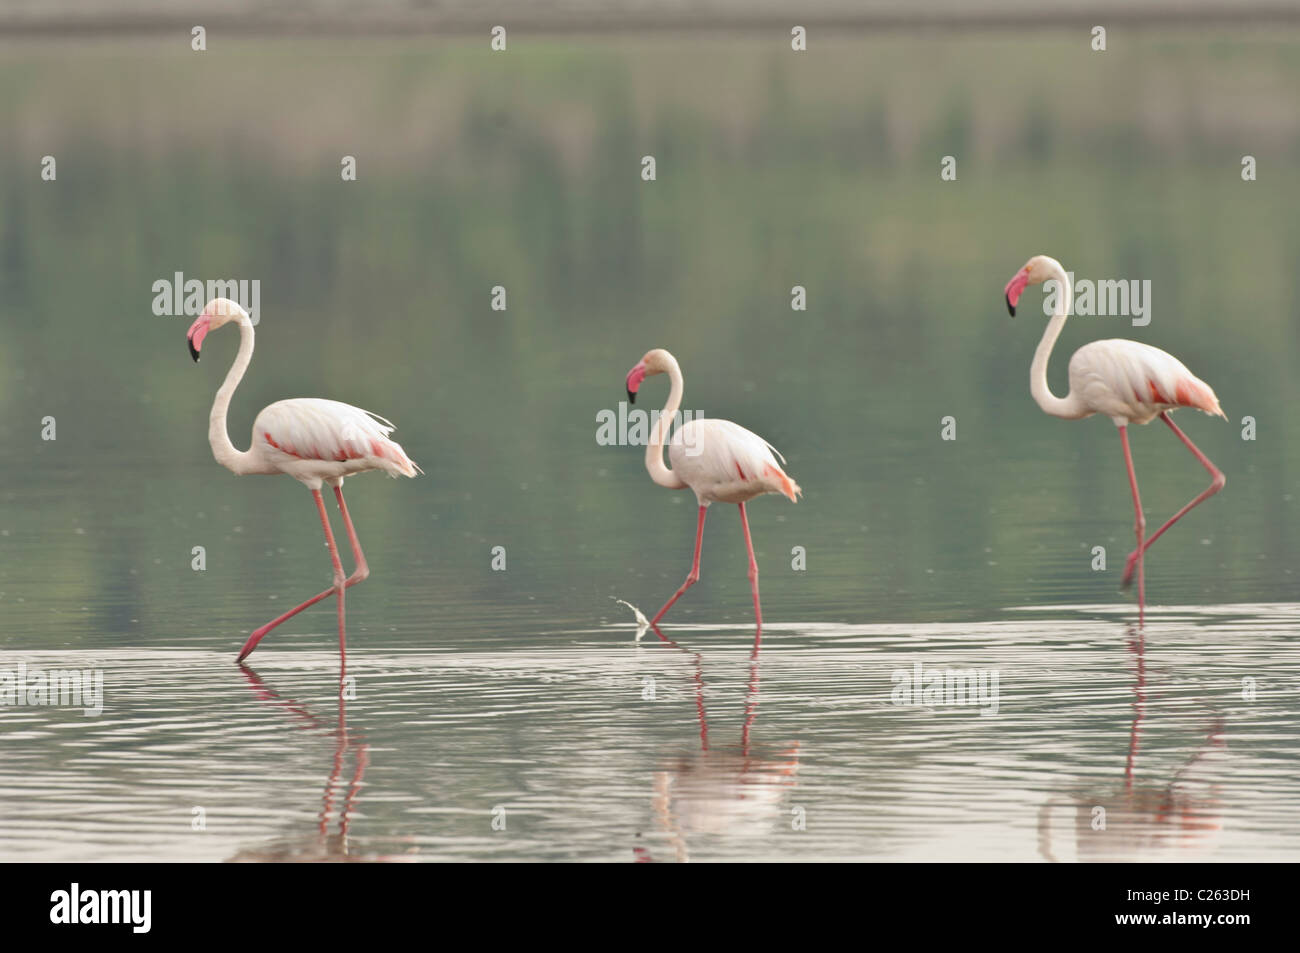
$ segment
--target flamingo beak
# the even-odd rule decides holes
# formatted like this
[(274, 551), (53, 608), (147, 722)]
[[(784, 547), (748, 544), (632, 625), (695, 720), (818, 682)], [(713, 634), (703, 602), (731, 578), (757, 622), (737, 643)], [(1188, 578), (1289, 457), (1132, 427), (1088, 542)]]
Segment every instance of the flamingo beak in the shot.
[(210, 318), (205, 312), (192, 324), (187, 334), (187, 340), (189, 351), (196, 364), (200, 358), (200, 353), (203, 340), (210, 329)]
[(628, 373), (626, 380), (626, 387), (629, 403), (634, 403), (636, 394), (647, 373), (647, 368), (643, 362), (639, 362)]
[(1029, 268), (1027, 266), (1018, 272), (1007, 284), (1004, 289), (1005, 298), (1009, 313), (1013, 318), (1015, 315), (1015, 309), (1022, 294), (1029, 281)]

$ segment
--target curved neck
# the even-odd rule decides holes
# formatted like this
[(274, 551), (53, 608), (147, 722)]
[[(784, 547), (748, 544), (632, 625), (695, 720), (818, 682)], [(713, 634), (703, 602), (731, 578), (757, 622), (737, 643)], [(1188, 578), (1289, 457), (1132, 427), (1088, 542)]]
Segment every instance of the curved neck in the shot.
[(1076, 418), (1087, 416), (1089, 412), (1071, 391), (1065, 398), (1058, 398), (1050, 391), (1047, 379), (1047, 368), (1051, 353), (1072, 308), (1072, 289), (1067, 275), (1060, 263), (1053, 263), (1051, 279), (1057, 280), (1060, 290), (1057, 307), (1036, 350), (1031, 367), (1031, 394), (1042, 410), (1050, 415), (1065, 418)]
[(226, 421), (228, 408), (233, 394), (249, 366), (254, 348), (254, 333), (252, 323), (247, 316), (239, 316), (240, 345), (238, 352), (232, 365), (216, 395), (210, 412), (209, 441), (216, 461), (237, 474), (250, 472), (252, 468), (251, 454), (235, 448), (228, 437)]
[(673, 489), (679, 489), (687, 486), (663, 463), (663, 445), (666, 439), (671, 422), (680, 406), (683, 392), (683, 378), (677, 361), (670, 356), (668, 372), (671, 384), (668, 400), (652, 430), (646, 450), (645, 462), (647, 470), (656, 484)]

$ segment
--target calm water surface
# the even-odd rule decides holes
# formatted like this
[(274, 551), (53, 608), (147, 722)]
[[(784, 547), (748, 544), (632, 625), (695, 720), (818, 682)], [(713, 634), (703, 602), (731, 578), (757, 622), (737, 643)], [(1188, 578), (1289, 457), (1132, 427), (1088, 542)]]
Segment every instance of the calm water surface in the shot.
[[(635, 642), (631, 624), (578, 631), (537, 631), (532, 647), (482, 646), (431, 651), (354, 650), (349, 666), (356, 697), (340, 705), (336, 656), (305, 647), (331, 633), (300, 634), (254, 655), (255, 669), (237, 668), (229, 651), (186, 650), (25, 653), (29, 666), (103, 668), (107, 699), (104, 714), (32, 708), (6, 713), (6, 755), (0, 768), (0, 846), (6, 859), (345, 860), (579, 860), (920, 859), (1076, 860), (1290, 859), (1300, 850), (1300, 834), (1291, 822), (1300, 787), (1290, 754), (1298, 739), (1291, 708), (1300, 671), (1300, 605), (1257, 605), (1156, 612), (1140, 640), (1116, 613), (1098, 605), (1011, 612), (1000, 622), (975, 625), (771, 625), (756, 656), (744, 627), (684, 626)], [(997, 707), (895, 704), (895, 674), (925, 668), (995, 669), (999, 674)], [(206, 830), (192, 830), (195, 808), (202, 808)]]

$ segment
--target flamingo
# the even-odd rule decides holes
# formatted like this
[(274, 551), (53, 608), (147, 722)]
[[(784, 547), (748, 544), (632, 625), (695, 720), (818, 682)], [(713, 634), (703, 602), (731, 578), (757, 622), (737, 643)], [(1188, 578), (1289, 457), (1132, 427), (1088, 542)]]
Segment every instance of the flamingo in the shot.
[(698, 581), (703, 528), (708, 507), (714, 502), (735, 503), (739, 508), (749, 564), (748, 570), (758, 633), (762, 624), (757, 568), (746, 511), (746, 502), (766, 493), (780, 493), (795, 503), (802, 489), (784, 472), (773, 455), (775, 449), (761, 437), (732, 422), (719, 419), (693, 419), (676, 430), (669, 445), (670, 469), (663, 464), (663, 445), (670, 423), (682, 403), (683, 378), (678, 362), (666, 349), (651, 349), (626, 375), (628, 402), (633, 403), (644, 378), (667, 372), (670, 380), (669, 398), (656, 422), (646, 449), (645, 465), (655, 484), (672, 489), (692, 488), (698, 502), (698, 516), (692, 568), (683, 583), (649, 623), (653, 627), (688, 588)]
[[(216, 461), (237, 475), (284, 473), (300, 481), (312, 491), (328, 546), (333, 569), (333, 586), (253, 631), (236, 659), (242, 662), (271, 629), (332, 594), (336, 595), (340, 654), (346, 657), (344, 590), (367, 578), (370, 573), (341, 490), (345, 477), (372, 470), (382, 470), (393, 476), (413, 477), (421, 471), (388, 435), (394, 429), (392, 423), (367, 411), (340, 402), (316, 398), (301, 398), (278, 401), (264, 408), (254, 420), (250, 450), (239, 451), (228, 438), (226, 420), (230, 399), (250, 364), (254, 348), (254, 328), (248, 313), (236, 302), (221, 297), (210, 300), (186, 333), (190, 354), (198, 363), (204, 339), (211, 331), (233, 321), (239, 325), (240, 345), (235, 360), (216, 394), (210, 414), (209, 441)], [(345, 578), (321, 491), (323, 483), (332, 486), (356, 563), (354, 572)]]
[[(1031, 258), (1006, 284), (1004, 294), (1010, 314), (1014, 317), (1016, 305), (1026, 286), (1054, 279), (1062, 290), (1057, 308), (1036, 350), (1031, 367), (1031, 394), (1046, 414), (1066, 419), (1081, 419), (1098, 413), (1109, 416), (1119, 431), (1135, 512), (1136, 547), (1127, 560), (1122, 585), (1127, 589), (1137, 563), (1139, 624), (1144, 620), (1144, 552), (1189, 510), (1221, 490), (1227, 479), (1170, 418), (1171, 411), (1185, 406), (1227, 419), (1212, 388), (1189, 371), (1177, 358), (1153, 346), (1126, 339), (1098, 340), (1076, 350), (1069, 363), (1070, 390), (1064, 398), (1054, 396), (1047, 385), (1048, 358), (1072, 308), (1072, 290), (1063, 266), (1051, 257), (1040, 255)], [(1144, 538), (1146, 526), (1128, 438), (1129, 424), (1145, 424), (1158, 417), (1165, 423), (1211, 475), (1211, 485), (1173, 515), (1148, 538)]]

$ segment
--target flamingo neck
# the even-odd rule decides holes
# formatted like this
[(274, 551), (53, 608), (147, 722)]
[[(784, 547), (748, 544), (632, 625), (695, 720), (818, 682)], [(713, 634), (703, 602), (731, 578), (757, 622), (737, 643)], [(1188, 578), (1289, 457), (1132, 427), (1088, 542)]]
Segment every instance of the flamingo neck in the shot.
[(230, 441), (227, 431), (227, 411), (234, 392), (249, 366), (254, 348), (254, 333), (251, 320), (242, 314), (239, 318), (240, 346), (234, 361), (215, 397), (210, 413), (209, 440), (215, 460), (236, 474), (241, 474), (255, 471), (250, 451), (239, 451)]
[(669, 356), (668, 374), (671, 384), (668, 399), (653, 429), (647, 446), (645, 461), (647, 470), (656, 484), (673, 489), (680, 489), (686, 486), (663, 462), (663, 447), (671, 423), (681, 404), (684, 383), (680, 368), (675, 359)]
[(1051, 353), (1072, 308), (1072, 288), (1063, 267), (1054, 261), (1052, 278), (1056, 280), (1061, 290), (1056, 310), (1049, 322), (1036, 350), (1031, 366), (1031, 394), (1042, 410), (1049, 415), (1071, 419), (1087, 416), (1089, 411), (1071, 390), (1063, 399), (1052, 394), (1047, 381), (1047, 369)]

